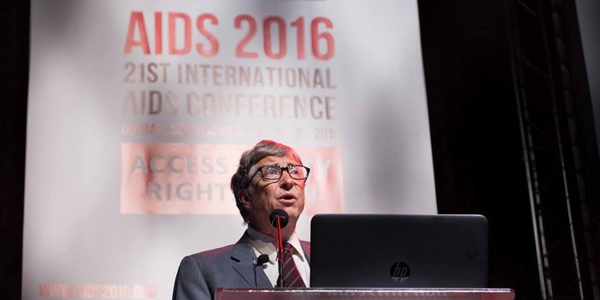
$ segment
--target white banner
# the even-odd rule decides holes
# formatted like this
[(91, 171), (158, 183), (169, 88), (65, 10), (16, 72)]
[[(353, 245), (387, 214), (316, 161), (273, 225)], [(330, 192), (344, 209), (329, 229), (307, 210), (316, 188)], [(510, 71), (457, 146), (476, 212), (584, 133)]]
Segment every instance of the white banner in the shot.
[(131, 1), (109, 0), (32, 0), (31, 57), (28, 124), (23, 277), (23, 299), (68, 298), (99, 299), (169, 299), (176, 271), (182, 256), (235, 242), (245, 230), (228, 186), (242, 152), (263, 139), (271, 139), (294, 147), (311, 170), (306, 189), (307, 203), (297, 231), (302, 239), (309, 239), (310, 217), (317, 213), (437, 213), (416, 0), (259, 0)]

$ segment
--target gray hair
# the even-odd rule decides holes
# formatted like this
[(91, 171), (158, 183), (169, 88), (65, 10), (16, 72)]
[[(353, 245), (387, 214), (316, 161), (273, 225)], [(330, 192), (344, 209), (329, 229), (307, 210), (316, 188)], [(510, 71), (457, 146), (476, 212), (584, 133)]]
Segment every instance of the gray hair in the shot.
[(255, 145), (254, 148), (244, 152), (241, 157), (237, 171), (232, 177), (230, 186), (235, 198), (236, 204), (246, 224), (248, 221), (248, 212), (241, 202), (240, 198), (242, 194), (246, 194), (249, 198), (253, 197), (255, 191), (252, 185), (250, 176), (256, 172), (255, 164), (264, 158), (270, 156), (283, 157), (289, 154), (302, 164), (300, 157), (291, 147), (269, 140), (262, 140)]

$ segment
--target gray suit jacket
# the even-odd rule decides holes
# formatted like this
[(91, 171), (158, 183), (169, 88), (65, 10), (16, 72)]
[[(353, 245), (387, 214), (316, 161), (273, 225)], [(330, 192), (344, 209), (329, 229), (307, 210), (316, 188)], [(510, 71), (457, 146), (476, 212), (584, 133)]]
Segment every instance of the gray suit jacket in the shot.
[[(272, 285), (262, 268), (254, 266), (253, 262), (257, 259), (252, 247), (247, 233), (245, 233), (239, 241), (235, 244), (187, 256), (182, 261), (179, 267), (174, 286), (173, 297), (174, 300), (195, 300), (214, 299), (216, 289), (220, 287), (255, 287), (272, 288)], [(310, 262), (310, 242), (301, 241), (306, 258)]]

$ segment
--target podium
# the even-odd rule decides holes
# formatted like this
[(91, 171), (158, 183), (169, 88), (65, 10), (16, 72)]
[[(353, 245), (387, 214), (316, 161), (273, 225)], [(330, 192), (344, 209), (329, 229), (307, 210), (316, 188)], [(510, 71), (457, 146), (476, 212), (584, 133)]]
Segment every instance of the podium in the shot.
[(415, 288), (411, 289), (403, 288), (299, 288), (218, 288), (215, 296), (215, 300), (260, 300), (326, 300), (335, 299), (339, 300), (354, 299), (384, 299), (389, 300), (393, 299), (410, 300), (440, 300), (444, 299), (453, 300), (514, 300), (515, 294), (512, 289), (455, 289)]

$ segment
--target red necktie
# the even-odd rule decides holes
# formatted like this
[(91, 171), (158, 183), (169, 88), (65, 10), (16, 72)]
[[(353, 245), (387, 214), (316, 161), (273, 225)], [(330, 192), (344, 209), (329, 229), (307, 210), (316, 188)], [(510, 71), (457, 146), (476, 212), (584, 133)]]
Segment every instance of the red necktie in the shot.
[(303, 281), (297, 268), (291, 253), (292, 249), (292, 244), (286, 243), (284, 247), (283, 270), (283, 276), (285, 283), (285, 287), (306, 287)]

